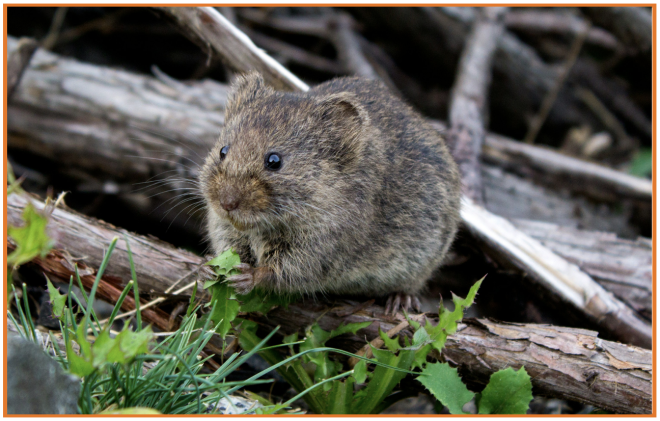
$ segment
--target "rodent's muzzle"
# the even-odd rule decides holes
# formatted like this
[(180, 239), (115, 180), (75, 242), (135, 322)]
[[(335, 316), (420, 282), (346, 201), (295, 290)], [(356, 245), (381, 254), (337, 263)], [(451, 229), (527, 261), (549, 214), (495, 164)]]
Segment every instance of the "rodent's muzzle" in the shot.
[(239, 192), (235, 189), (228, 189), (221, 193), (219, 198), (219, 202), (221, 207), (228, 212), (232, 211), (238, 208), (241, 202), (241, 198)]

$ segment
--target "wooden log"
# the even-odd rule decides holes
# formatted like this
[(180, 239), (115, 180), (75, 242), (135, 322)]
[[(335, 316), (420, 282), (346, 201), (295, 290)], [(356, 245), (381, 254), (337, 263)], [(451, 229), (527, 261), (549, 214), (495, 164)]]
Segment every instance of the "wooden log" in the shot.
[(615, 295), (650, 321), (652, 313), (652, 245), (650, 239), (640, 238), (633, 240), (622, 239), (611, 233), (577, 229), (544, 222), (514, 219), (513, 224), (519, 229), (570, 262), (577, 265)]
[[(650, 413), (652, 405), (652, 358), (651, 351), (598, 339), (595, 332), (585, 330), (542, 325), (526, 325), (502, 323), (482, 319), (465, 321), (449, 339), (441, 357), (457, 365), (465, 377), (477, 383), (484, 383), (495, 370), (511, 366), (518, 368), (523, 365), (531, 376), (535, 394), (579, 401), (619, 413)], [(135, 259), (140, 295), (156, 296), (176, 284), (180, 285), (180, 274), (186, 274), (203, 262), (202, 258), (155, 239), (128, 233), (100, 221), (82, 216), (63, 208), (54, 208), (48, 228), (55, 241), (54, 249), (44, 258), (34, 260), (48, 275), (65, 276), (73, 274), (73, 266), (62, 263), (62, 256), (74, 256), (78, 263), (94, 270), (100, 262), (100, 255), (113, 236), (127, 234)], [(316, 321), (323, 329), (330, 330), (342, 323), (372, 321), (371, 325), (354, 335), (343, 339), (343, 347), (354, 351), (378, 336), (378, 328), (389, 330), (403, 320), (403, 315), (385, 316), (383, 307), (375, 305), (355, 307), (355, 303), (345, 301), (326, 303), (317, 299), (289, 305), (287, 309), (277, 308), (265, 315), (253, 314), (248, 315), (258, 323), (271, 327), (279, 324), (286, 333), (298, 332), (304, 335), (304, 329)], [(120, 240), (105, 274), (110, 277), (117, 277), (117, 285), (125, 285), (130, 278), (130, 269)], [(12, 193), (8, 198), (8, 221), (12, 224), (19, 223), (21, 211), (29, 199), (37, 209), (44, 209), (45, 203)], [(426, 314), (433, 322), (437, 322), (437, 315)], [(410, 329), (402, 330), (402, 334), (411, 335)], [(99, 293), (99, 298), (110, 299), (105, 295)], [(57, 268), (47, 262), (59, 263)]]
[(7, 98), (11, 98), (12, 95), (30, 61), (31, 57), (38, 47), (38, 43), (34, 40), (29, 38), (23, 38), (18, 41), (16, 48), (7, 56)]
[[(130, 266), (124, 236), (128, 234), (131, 249), (139, 275), (140, 290), (146, 294), (162, 295), (175, 280), (182, 286), (189, 284), (198, 277), (198, 271), (204, 276), (211, 276), (202, 258), (156, 239), (133, 235), (125, 230), (61, 207), (52, 208), (47, 232), (55, 242), (55, 249), (66, 250), (69, 256), (65, 262), (61, 256), (52, 257), (58, 261), (63, 278), (69, 280), (66, 271), (73, 272), (73, 262), (80, 261), (92, 268), (98, 268), (109, 244), (115, 236), (119, 239), (104, 276), (110, 284), (121, 290), (131, 278)], [(30, 201), (37, 210), (42, 210), (47, 206), (42, 202), (24, 195), (12, 194), (7, 197), (7, 220), (9, 224), (16, 226), (22, 225), (21, 216), (24, 208)], [(198, 290), (203, 292), (201, 283)]]
[(503, 21), (507, 8), (496, 7), (481, 9), (480, 17), (475, 23), (466, 41), (465, 48), (459, 61), (457, 76), (452, 91), (449, 118), (450, 128), (447, 135), (455, 158), (461, 173), (463, 194), (479, 204), (483, 205), (483, 188), (481, 179), (480, 158), (485, 132), (487, 113), (488, 92), (491, 79), (491, 65), (498, 41), (503, 31)]

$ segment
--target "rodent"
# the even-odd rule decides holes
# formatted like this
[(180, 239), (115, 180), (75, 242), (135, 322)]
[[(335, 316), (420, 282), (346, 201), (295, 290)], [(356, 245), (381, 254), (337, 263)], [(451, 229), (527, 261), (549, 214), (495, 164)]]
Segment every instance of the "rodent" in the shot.
[(393, 95), (381, 82), (351, 77), (337, 78), (321, 84), (303, 93), (280, 92), (268, 87), (258, 73), (252, 72), (239, 77), (233, 84), (227, 103), (224, 128), (206, 160), (200, 174), (201, 187), (207, 206), (208, 235), (214, 251), (219, 254), (231, 246), (241, 256), (240, 273), (228, 279), (239, 294), (246, 294), (256, 287), (279, 293), (319, 293), (367, 295), (373, 297), (390, 295), (388, 307), (400, 305), (418, 307), (420, 301), (414, 299), (432, 273), (442, 262), (456, 234), (460, 218), (460, 178), (458, 169), (441, 135), (407, 104)]

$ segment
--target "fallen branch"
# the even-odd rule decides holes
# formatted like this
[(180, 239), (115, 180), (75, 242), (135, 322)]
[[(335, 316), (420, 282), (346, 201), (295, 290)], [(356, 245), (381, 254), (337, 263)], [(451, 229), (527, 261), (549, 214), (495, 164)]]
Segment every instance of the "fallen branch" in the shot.
[(480, 166), (480, 157), (484, 139), (489, 86), (491, 79), (491, 65), (498, 41), (503, 31), (503, 20), (508, 8), (495, 7), (481, 9), (480, 18), (476, 20), (466, 42), (465, 48), (459, 61), (457, 76), (453, 87), (449, 115), (450, 128), (447, 136), (454, 156), (461, 172), (463, 194), (481, 205), (484, 205)]
[(306, 85), (299, 79), (260, 49), (242, 32), (212, 7), (159, 7), (158, 9), (175, 19), (180, 29), (184, 30), (186, 35), (195, 42), (205, 47), (208, 54), (215, 52), (232, 69), (239, 72), (245, 72), (258, 66), (265, 80), (278, 89), (295, 90), (305, 89)]
[[(598, 339), (595, 332), (585, 330), (541, 325), (525, 325), (501, 323), (481, 319), (465, 321), (454, 335), (449, 336), (441, 358), (457, 364), (464, 378), (478, 384), (484, 384), (492, 373), (502, 368), (524, 366), (530, 375), (536, 394), (578, 401), (619, 413), (650, 413), (652, 406), (652, 353), (647, 350)], [(95, 219), (81, 216), (63, 208), (54, 208), (48, 228), (55, 239), (54, 249), (43, 259), (37, 258), (36, 262), (48, 276), (66, 277), (73, 275), (73, 267), (67, 264), (52, 265), (43, 262), (62, 262), (61, 256), (75, 256), (79, 266), (89, 268), (92, 274), (100, 261), (99, 255), (113, 236), (127, 234), (135, 259), (140, 294), (156, 296), (180, 281), (179, 274), (184, 274), (203, 261), (200, 257), (157, 240), (124, 232)], [(299, 332), (303, 334), (305, 328), (317, 321), (324, 330), (336, 329), (341, 323), (372, 321), (372, 324), (355, 335), (342, 337), (342, 348), (354, 351), (378, 337), (378, 327), (387, 332), (404, 320), (402, 316), (385, 316), (383, 307), (375, 305), (361, 306), (355, 312), (355, 303), (340, 302), (329, 304), (316, 300), (307, 300), (303, 303), (291, 304), (286, 308), (276, 308), (266, 315), (250, 314), (250, 318), (269, 327), (281, 325), (284, 333)], [(121, 250), (115, 250), (105, 275), (122, 288), (130, 279), (130, 270), (128, 262)], [(14, 225), (17, 221), (28, 199), (12, 193), (8, 198), (8, 221)], [(156, 284), (150, 282), (159, 266), (163, 267)], [(43, 209), (44, 203), (33, 199), (36, 209)], [(98, 291), (98, 296), (111, 302), (112, 298)], [(437, 315), (426, 314), (433, 322), (437, 322)], [(411, 335), (409, 328), (401, 330), (402, 334)], [(118, 241), (117, 248), (121, 248), (122, 241)], [(157, 256), (171, 256), (164, 259)]]
[(617, 39), (610, 33), (598, 27), (588, 27), (588, 24), (580, 17), (570, 13), (562, 12), (558, 12), (554, 10), (524, 9), (513, 9), (505, 18), (505, 24), (508, 29), (523, 31), (529, 33), (545, 33), (577, 36), (584, 31), (587, 31), (586, 42), (592, 44), (613, 50), (617, 50), (620, 46)]
[(512, 220), (513, 224), (519, 229), (540, 242), (568, 261), (579, 266), (605, 288), (613, 293), (637, 312), (650, 321), (652, 317), (652, 287), (653, 283), (652, 256), (652, 245), (650, 239), (640, 238), (634, 240), (622, 239), (611, 233), (577, 229), (544, 222), (524, 220)]

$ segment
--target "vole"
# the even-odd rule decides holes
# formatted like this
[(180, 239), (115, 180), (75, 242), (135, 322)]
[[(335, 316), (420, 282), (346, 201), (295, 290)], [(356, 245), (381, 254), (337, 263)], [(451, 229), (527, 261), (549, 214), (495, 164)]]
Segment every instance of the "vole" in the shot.
[(381, 82), (351, 77), (333, 79), (303, 93), (280, 92), (268, 87), (258, 73), (253, 72), (239, 77), (233, 84), (227, 103), (224, 129), (205, 161), (200, 177), (207, 208), (208, 234), (214, 250), (218, 254), (231, 247), (241, 256), (240, 274), (230, 277), (229, 282), (239, 294), (246, 294), (255, 287), (279, 293), (319, 293), (367, 295), (371, 297), (388, 296), (387, 312), (396, 312), (399, 307), (420, 309), (417, 296), (434, 269), (442, 263), (459, 226), (460, 180), (458, 169), (441, 135), (407, 104), (393, 95)]

